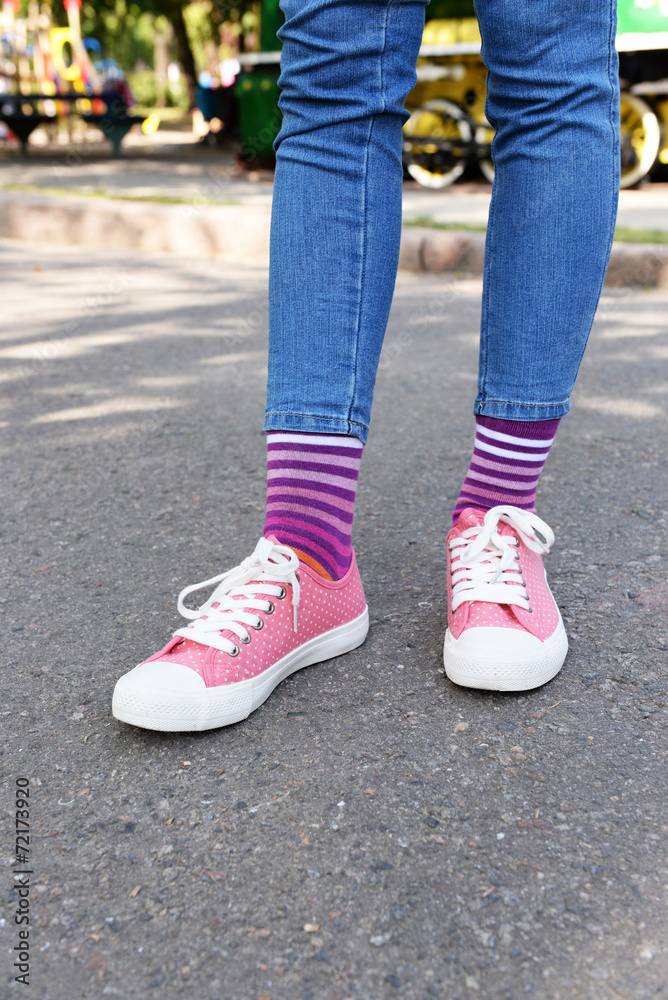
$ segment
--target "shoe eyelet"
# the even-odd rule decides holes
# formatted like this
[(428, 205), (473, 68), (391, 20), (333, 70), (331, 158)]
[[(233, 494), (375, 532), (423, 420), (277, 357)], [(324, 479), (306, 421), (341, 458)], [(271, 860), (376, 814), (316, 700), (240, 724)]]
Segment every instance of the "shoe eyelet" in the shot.
[(260, 617), (257, 625), (251, 625), (252, 628), (257, 631), (261, 630), (264, 626), (264, 621)]
[(268, 615), (272, 614), (275, 610), (275, 606), (273, 602), (269, 601), (269, 608), (265, 613)]
[(240, 638), (240, 642), (244, 644), (249, 644), (251, 640), (251, 638), (249, 634), (246, 638)]
[(287, 593), (287, 591), (285, 587), (281, 587), (281, 591), (279, 595), (278, 594), (278, 599), (281, 600), (285, 598)]
[(238, 656), (240, 651), (238, 646), (236, 645), (235, 644), (232, 651), (228, 653), (229, 656), (234, 657)]
[(299, 572), (296, 572), (295, 575), (297, 581), (300, 582), (300, 576)]
[(533, 609), (530, 607), (527, 609), (528, 613), (533, 613)]

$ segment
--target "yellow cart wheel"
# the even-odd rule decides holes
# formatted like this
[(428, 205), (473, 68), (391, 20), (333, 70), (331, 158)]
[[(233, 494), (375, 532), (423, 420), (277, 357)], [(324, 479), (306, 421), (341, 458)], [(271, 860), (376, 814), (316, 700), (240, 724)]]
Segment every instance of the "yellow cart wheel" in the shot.
[[(495, 133), (493, 128), (486, 122), (477, 127), (475, 135), (477, 145), (490, 145)], [(491, 183), (494, 181), (494, 165), (491, 155), (488, 157), (479, 157), (478, 162), (480, 170), (484, 177)]]
[(621, 166), (620, 189), (632, 187), (647, 175), (655, 163), (661, 144), (661, 133), (658, 118), (649, 105), (638, 96), (623, 91), (621, 95)]
[(450, 185), (462, 175), (468, 161), (472, 132), (471, 125), (463, 109), (453, 102), (443, 99), (434, 99), (413, 110), (410, 118), (404, 126), (404, 161), (409, 175), (423, 186), (434, 189), (441, 189)]

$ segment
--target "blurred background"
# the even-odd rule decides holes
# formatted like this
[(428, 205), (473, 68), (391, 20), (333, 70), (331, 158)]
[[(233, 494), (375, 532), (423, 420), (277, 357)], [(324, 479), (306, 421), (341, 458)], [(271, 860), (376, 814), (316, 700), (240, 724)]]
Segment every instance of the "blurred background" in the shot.
[[(115, 155), (160, 131), (189, 144), (233, 150), (240, 163), (271, 170), (273, 163), (272, 144), (280, 126), (277, 80), (279, 75), (281, 10), (274, 0), (3, 0), (0, 18), (0, 145), (4, 150), (102, 142)], [(406, 177), (431, 190), (445, 188), (460, 180), (492, 180), (491, 130), (485, 118), (485, 70), (480, 57), (480, 38), (471, 0), (434, 0), (427, 7), (423, 44), (418, 62), (418, 84), (406, 100), (411, 117), (405, 128), (404, 159)], [(668, 3), (664, 0), (619, 0), (619, 48), (622, 91), (622, 188), (631, 188), (649, 178), (663, 179), (668, 165)], [(155, 151), (156, 141), (146, 142)]]
[[(278, 103), (281, 41), (276, 35), (284, 19), (277, 0), (3, 0), (0, 16), (0, 193), (13, 192), (14, 218), (20, 219), (19, 194), (64, 194), (202, 204), (249, 204), (269, 210), (274, 163), (273, 143), (282, 123)], [(404, 224), (426, 228), (485, 230), (494, 169), (490, 147), (494, 133), (485, 117), (486, 73), (480, 54), (480, 35), (471, 0), (430, 0), (417, 67), (417, 83), (405, 102), (411, 115), (404, 128)], [(620, 55), (621, 113), (621, 198), (617, 241), (654, 244), (668, 243), (668, 0), (619, 0), (617, 47)], [(0, 235), (21, 236), (21, 224), (11, 223)]]
[[(4, 0), (0, 17), (0, 84), (2, 136), (6, 143), (18, 142), (25, 153), (29, 145), (57, 145), (83, 138), (81, 124), (117, 126), (124, 113), (147, 134), (166, 128), (189, 129), (198, 138), (239, 138), (235, 84), (240, 71), (239, 55), (258, 51), (262, 39), (268, 48), (277, 50), (276, 31), (280, 23), (276, 0), (260, 3), (249, 0), (203, 0), (189, 4), (175, 0), (111, 0), (48, 2), (37, 0)], [(95, 115), (105, 115), (111, 122), (93, 121)], [(114, 151), (118, 154), (123, 136)]]

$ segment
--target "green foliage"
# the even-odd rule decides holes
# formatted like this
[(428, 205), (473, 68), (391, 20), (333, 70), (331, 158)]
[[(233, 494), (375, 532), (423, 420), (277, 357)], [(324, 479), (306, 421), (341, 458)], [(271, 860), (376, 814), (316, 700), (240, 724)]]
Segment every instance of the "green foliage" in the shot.
[(157, 95), (156, 78), (153, 70), (144, 70), (140, 71), (126, 73), (128, 83), (138, 104), (144, 107), (153, 107), (156, 105)]
[[(167, 24), (173, 23), (176, 10), (182, 8), (188, 32), (188, 36), (198, 71), (207, 68), (206, 45), (219, 45), (221, 26), (226, 22), (241, 35), (259, 29), (259, 3), (255, 0), (197, 0), (189, 4), (178, 0), (83, 0), (81, 18), (83, 35), (97, 38), (103, 48), (103, 56), (115, 59), (126, 72), (134, 69), (139, 63), (153, 69), (153, 41), (155, 30), (164, 30)], [(54, 21), (63, 25), (67, 25), (67, 17), (61, 2), (55, 2), (53, 6)], [(176, 58), (175, 49), (171, 55)]]
[(154, 24), (152, 14), (141, 11), (138, 5), (124, 0), (84, 0), (81, 11), (82, 30), (84, 37), (89, 36), (96, 38), (101, 44), (103, 57), (112, 58), (126, 71), (132, 69), (139, 62), (151, 67), (153, 63), (153, 46)]
[(227, 0), (197, 0), (184, 6), (183, 11), (189, 39), (198, 71), (209, 68), (209, 61), (206, 54), (208, 48), (214, 47), (218, 49), (220, 42), (220, 30), (222, 26), (231, 28), (237, 36), (258, 32), (260, 24), (260, 4), (256, 2)]
[[(153, 70), (148, 69), (127, 73), (127, 80), (138, 105), (145, 108), (152, 108), (156, 106), (157, 94), (156, 76)], [(167, 90), (166, 99), (167, 106), (179, 108), (186, 112), (188, 104), (188, 97), (187, 90), (182, 79), (176, 84), (170, 83)]]
[(184, 7), (184, 18), (196, 66), (199, 71), (208, 67), (208, 61), (206, 55), (206, 45), (217, 47), (217, 34), (212, 17), (213, 8), (210, 0), (201, 0), (197, 3), (191, 3)]

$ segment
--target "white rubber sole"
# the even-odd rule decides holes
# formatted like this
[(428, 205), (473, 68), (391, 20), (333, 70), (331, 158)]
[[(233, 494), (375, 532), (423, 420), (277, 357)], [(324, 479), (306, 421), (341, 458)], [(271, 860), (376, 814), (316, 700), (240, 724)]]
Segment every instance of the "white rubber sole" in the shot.
[(138, 667), (118, 679), (113, 695), (112, 714), (120, 721), (142, 728), (167, 732), (203, 731), (236, 723), (246, 718), (266, 700), (277, 685), (288, 676), (299, 669), (348, 652), (362, 644), (369, 631), (368, 606), (359, 617), (308, 641), (272, 665), (257, 677), (218, 687), (207, 688), (202, 678), (189, 668), (184, 667), (187, 684), (158, 685), (154, 672), (144, 681)]
[[(458, 640), (452, 637), (450, 631), (446, 631), (444, 647), (444, 663), (446, 674), (451, 681), (458, 685), (476, 689), (508, 692), (529, 690), (541, 686), (556, 676), (563, 664), (568, 650), (568, 640), (561, 620), (553, 634), (539, 645), (537, 639), (534, 648), (518, 648), (517, 638), (528, 635), (509, 629), (487, 628), (474, 628), (467, 632)], [(483, 633), (495, 633), (492, 643)], [(461, 640), (467, 636), (466, 643)]]

